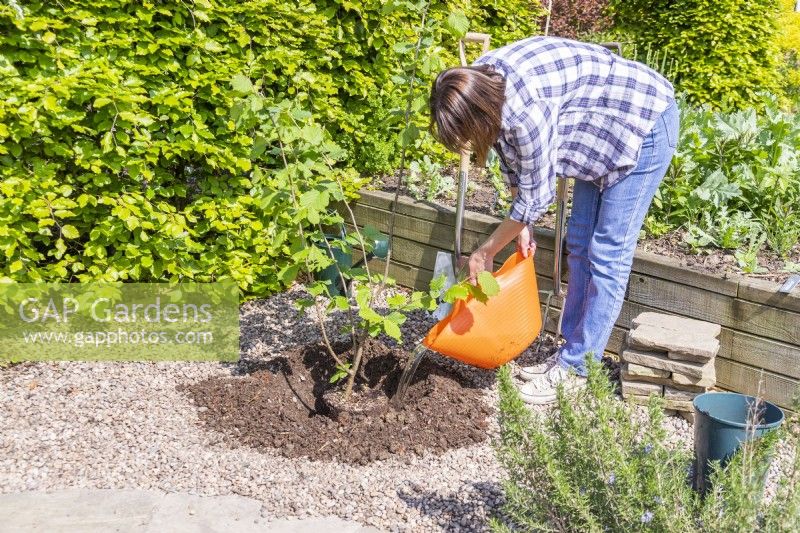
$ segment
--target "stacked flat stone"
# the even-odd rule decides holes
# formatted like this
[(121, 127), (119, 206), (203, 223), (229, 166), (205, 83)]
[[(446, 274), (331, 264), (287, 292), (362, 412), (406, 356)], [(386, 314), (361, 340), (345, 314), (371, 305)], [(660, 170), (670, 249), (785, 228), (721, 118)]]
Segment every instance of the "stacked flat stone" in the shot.
[(635, 318), (621, 357), (623, 362), (621, 372), (622, 396), (636, 403), (646, 404), (651, 395), (663, 396), (665, 400), (665, 409), (680, 412), (690, 418), (693, 413), (692, 399), (714, 386), (716, 381), (715, 358), (719, 350), (719, 336), (721, 329), (719, 325), (697, 320), (646, 311)]

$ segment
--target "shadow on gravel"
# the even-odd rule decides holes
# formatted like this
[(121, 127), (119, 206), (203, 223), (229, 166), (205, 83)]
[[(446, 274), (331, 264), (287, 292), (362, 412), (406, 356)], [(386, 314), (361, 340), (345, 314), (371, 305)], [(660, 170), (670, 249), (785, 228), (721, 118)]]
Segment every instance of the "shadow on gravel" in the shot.
[(421, 514), (431, 517), (443, 528), (449, 531), (454, 530), (456, 525), (460, 526), (460, 530), (469, 531), (485, 531), (488, 527), (488, 520), (492, 517), (499, 517), (499, 512), (504, 500), (501, 484), (492, 482), (475, 482), (463, 485), (456, 491), (448, 495), (442, 495), (432, 491), (426, 491), (414, 486), (409, 486), (399, 489), (397, 493), (399, 498), (409, 507), (418, 510)]

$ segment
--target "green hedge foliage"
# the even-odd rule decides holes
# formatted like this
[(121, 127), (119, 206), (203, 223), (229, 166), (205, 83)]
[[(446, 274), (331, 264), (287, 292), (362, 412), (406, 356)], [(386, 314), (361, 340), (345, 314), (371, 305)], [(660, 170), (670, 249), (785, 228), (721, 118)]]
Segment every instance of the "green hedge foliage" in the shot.
[(800, 12), (795, 11), (795, 0), (781, 0), (781, 11), (778, 19), (779, 35), (778, 42), (784, 61), (780, 69), (781, 86), (783, 95), (793, 103), (796, 108), (800, 108)]
[(675, 61), (674, 77), (678, 88), (684, 92), (691, 104), (707, 104), (724, 109), (741, 109), (758, 103), (757, 93), (761, 91), (774, 91), (777, 87), (777, 59), (776, 21), (777, 2), (773, 0), (611, 0), (609, 4), (617, 26), (639, 45), (666, 54)]
[[(388, 6), (387, 1), (305, 0), (289, 3), (276, 0), (196, 0), (192, 2), (100, 0), (0, 2), (0, 279), (20, 281), (157, 280), (188, 278), (203, 282), (232, 277), (247, 294), (265, 294), (283, 287), (277, 273), (291, 261), (287, 237), (297, 232), (280, 205), (264, 200), (261, 193), (284, 182), (274, 177), (280, 167), (273, 149), (239, 128), (229, 113), (244, 83), (256, 79), (265, 96), (278, 100), (289, 99), (306, 108), (350, 154), (344, 165), (363, 171), (385, 170), (395, 161), (402, 118), (391, 110), (402, 105), (402, 88), (397, 81), (407, 50), (402, 43), (413, 41), (419, 15), (399, 3)], [(474, 3), (466, 14), (473, 30), (486, 30), (509, 41), (535, 32), (539, 6), (518, 0)], [(445, 20), (456, 4), (432, 2), (430, 16)], [(455, 49), (455, 38), (444, 33), (425, 47)], [(352, 171), (348, 191), (361, 185)]]

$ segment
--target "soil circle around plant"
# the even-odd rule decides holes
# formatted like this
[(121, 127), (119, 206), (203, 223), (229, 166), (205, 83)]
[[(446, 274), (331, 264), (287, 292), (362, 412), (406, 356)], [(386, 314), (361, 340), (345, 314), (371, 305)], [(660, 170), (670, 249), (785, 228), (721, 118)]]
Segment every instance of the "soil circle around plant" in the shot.
[[(429, 355), (422, 361), (412, 381), (403, 404), (399, 407), (390, 403), (410, 353), (371, 339), (365, 345), (363, 370), (356, 380), (353, 396), (349, 402), (342, 401), (342, 384), (332, 385), (328, 381), (335, 370), (335, 363), (323, 345), (307, 345), (267, 361), (245, 361), (239, 364), (242, 375), (216, 377), (184, 386), (183, 390), (195, 403), (201, 423), (209, 430), (221, 433), (227, 443), (261, 449), (272, 449), (288, 458), (305, 457), (314, 460), (333, 460), (350, 464), (364, 464), (393, 457), (407, 457), (429, 453), (438, 454), (484, 441), (487, 437), (488, 419), (492, 410), (483, 398), (485, 392)], [(350, 346), (336, 345), (334, 350), (346, 353)]]

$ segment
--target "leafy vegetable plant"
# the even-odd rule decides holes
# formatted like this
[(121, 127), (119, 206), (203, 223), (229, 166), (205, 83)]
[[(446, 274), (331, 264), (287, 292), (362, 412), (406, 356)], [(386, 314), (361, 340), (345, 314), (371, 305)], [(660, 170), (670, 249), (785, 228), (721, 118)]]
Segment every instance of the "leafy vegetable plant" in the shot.
[(455, 194), (455, 189), (456, 185), (454, 179), (450, 176), (442, 173), (442, 165), (432, 160), (430, 156), (426, 154), (421, 160), (412, 161), (410, 165), (407, 179), (409, 192), (411, 196), (419, 200), (424, 199), (429, 201), (433, 201), (439, 198), (448, 197), (452, 198)]
[(781, 256), (788, 257), (800, 238), (800, 213), (796, 206), (800, 204), (800, 116), (780, 109), (776, 98), (764, 96), (764, 113), (758, 113), (753, 109), (731, 113), (717, 112), (707, 108), (694, 109), (683, 105), (681, 132), (677, 151), (667, 175), (655, 199), (646, 223), (647, 230), (653, 234), (661, 234), (670, 229), (682, 228), (686, 230), (686, 241), (693, 249), (710, 246), (738, 250), (745, 269), (752, 270), (752, 258), (764, 243)]

